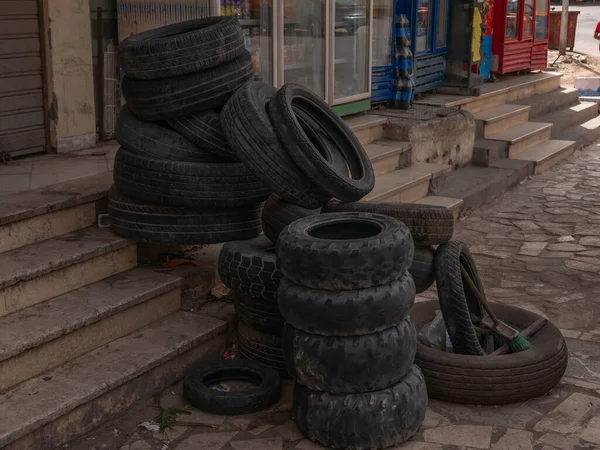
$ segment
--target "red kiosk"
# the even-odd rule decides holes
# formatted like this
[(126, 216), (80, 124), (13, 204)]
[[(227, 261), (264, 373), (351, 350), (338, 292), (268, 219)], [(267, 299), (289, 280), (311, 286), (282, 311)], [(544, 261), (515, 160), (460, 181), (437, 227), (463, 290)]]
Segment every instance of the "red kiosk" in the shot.
[(501, 74), (524, 70), (538, 70), (547, 68), (548, 33), (549, 23), (549, 0), (494, 0), (494, 30), (492, 50), (492, 72)]

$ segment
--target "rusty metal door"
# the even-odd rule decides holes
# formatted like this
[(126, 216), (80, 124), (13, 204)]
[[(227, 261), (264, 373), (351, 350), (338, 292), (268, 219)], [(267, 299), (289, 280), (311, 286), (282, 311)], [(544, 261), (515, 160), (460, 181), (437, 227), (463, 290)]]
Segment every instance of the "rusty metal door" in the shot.
[(5, 152), (12, 156), (22, 155), (46, 150), (46, 132), (44, 114), (44, 103), (39, 13), (37, 0), (0, 0), (0, 154)]

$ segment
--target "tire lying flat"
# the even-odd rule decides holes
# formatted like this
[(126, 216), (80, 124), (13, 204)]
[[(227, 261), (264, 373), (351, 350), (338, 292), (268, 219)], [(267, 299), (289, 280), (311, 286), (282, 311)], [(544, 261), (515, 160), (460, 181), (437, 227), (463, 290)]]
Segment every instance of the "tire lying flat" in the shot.
[(263, 209), (262, 219), (263, 223), (263, 229), (265, 234), (273, 243), (277, 243), (278, 238), (282, 231), (290, 224), (298, 219), (312, 215), (316, 215), (320, 213), (320, 209), (308, 209), (289, 203), (285, 201), (275, 194), (272, 194), (267, 200)]
[[(483, 405), (495, 405), (522, 402), (546, 394), (560, 381), (566, 369), (568, 360), (568, 347), (559, 329), (553, 323), (548, 323), (530, 339), (531, 348), (522, 352), (492, 357), (453, 354), (418, 344), (415, 362), (422, 370), (426, 380), (429, 396), (435, 399), (456, 403)], [(499, 319), (521, 330), (527, 328), (541, 316), (520, 308), (499, 304), (491, 304)], [(432, 320), (439, 305), (436, 300), (416, 303), (412, 315), (417, 331)]]

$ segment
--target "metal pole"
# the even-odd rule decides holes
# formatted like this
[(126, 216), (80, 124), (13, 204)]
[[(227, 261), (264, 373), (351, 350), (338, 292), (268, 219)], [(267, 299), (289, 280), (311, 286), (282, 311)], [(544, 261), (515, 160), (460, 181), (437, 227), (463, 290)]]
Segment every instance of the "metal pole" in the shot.
[(104, 106), (104, 56), (103, 33), (103, 11), (102, 7), (98, 7), (97, 10), (97, 76), (98, 114), (99, 140), (104, 141), (104, 113), (105, 115)]
[(562, 0), (561, 19), (560, 26), (559, 49), (559, 55), (566, 55), (567, 41), (568, 19), (568, 12), (569, 0)]

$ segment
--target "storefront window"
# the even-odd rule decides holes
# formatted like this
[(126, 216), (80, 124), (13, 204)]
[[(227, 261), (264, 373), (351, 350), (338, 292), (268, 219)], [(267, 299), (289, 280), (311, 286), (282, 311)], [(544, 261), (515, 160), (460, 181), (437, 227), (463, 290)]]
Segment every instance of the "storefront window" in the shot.
[(533, 32), (534, 3), (534, 0), (525, 0), (524, 8), (523, 27), (523, 38), (528, 38), (532, 36)]
[(448, 14), (448, 0), (439, 0), (438, 3), (437, 26), (436, 33), (436, 39), (435, 44), (436, 48), (445, 48), (447, 45), (447, 36)]
[(536, 3), (535, 31), (535, 40), (544, 40), (548, 38), (548, 4), (547, 0), (538, 0)]
[(393, 18), (393, 0), (373, 0), (373, 21), (372, 66), (389, 66), (391, 63), (391, 49)]
[(369, 92), (369, 63), (371, 42), (369, 34), (370, 10), (369, 0), (335, 0), (335, 30), (334, 53), (334, 99), (350, 97)]
[(238, 17), (244, 33), (246, 49), (252, 54), (255, 71), (258, 76), (264, 81), (273, 83), (273, 37), (272, 0), (250, 0), (234, 2), (230, 0), (221, 0), (221, 15)]
[(303, 85), (322, 97), (325, 95), (325, 14), (325, 0), (283, 0), (284, 25), (283, 61), (284, 79), (285, 83), (293, 82)]
[(507, 21), (505, 33), (505, 39), (511, 39), (518, 38), (518, 24), (519, 10), (520, 0), (507, 0), (507, 15), (506, 19)]
[(431, 7), (431, 0), (418, 0), (417, 8), (416, 39), (416, 50), (418, 53), (427, 51), (431, 49), (430, 37), (432, 8)]

